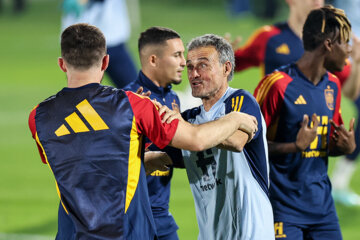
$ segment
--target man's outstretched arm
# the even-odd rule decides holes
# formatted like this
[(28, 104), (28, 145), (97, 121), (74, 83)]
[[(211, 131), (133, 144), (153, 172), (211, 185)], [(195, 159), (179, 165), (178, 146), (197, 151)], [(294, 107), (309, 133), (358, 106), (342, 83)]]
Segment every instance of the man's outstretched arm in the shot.
[[(240, 152), (242, 151), (245, 144), (251, 140), (253, 136), (251, 137), (248, 135), (253, 135), (253, 131), (248, 129), (249, 133), (249, 134), (242, 130), (236, 130), (231, 136), (227, 138), (216, 146), (216, 147), (232, 151)], [(179, 110), (178, 106), (175, 104), (173, 104), (173, 110), (169, 110), (166, 106), (163, 106), (159, 103), (155, 101), (154, 102), (159, 108), (159, 113), (161, 114), (165, 113), (162, 117), (163, 121), (170, 123), (172, 120), (177, 119), (181, 121), (186, 122), (182, 117)], [(256, 122), (256, 117), (255, 120)], [(257, 130), (257, 125), (256, 128)]]
[(232, 112), (217, 120), (198, 125), (194, 125), (184, 121), (179, 121), (177, 129), (174, 136), (169, 145), (179, 148), (192, 151), (202, 151), (209, 148), (216, 146), (224, 141), (232, 135), (233, 135), (236, 130), (241, 130), (247, 133), (250, 139), (254, 136), (254, 134), (257, 130), (257, 123), (256, 118), (247, 114), (236, 112)]

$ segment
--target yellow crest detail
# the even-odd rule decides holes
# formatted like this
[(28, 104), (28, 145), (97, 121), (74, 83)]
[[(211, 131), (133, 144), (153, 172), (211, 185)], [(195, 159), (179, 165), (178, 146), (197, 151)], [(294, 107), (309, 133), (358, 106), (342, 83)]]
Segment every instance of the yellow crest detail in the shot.
[(324, 93), (327, 106), (330, 110), (334, 110), (334, 90), (329, 87), (331, 86), (327, 86), (327, 89), (324, 90)]

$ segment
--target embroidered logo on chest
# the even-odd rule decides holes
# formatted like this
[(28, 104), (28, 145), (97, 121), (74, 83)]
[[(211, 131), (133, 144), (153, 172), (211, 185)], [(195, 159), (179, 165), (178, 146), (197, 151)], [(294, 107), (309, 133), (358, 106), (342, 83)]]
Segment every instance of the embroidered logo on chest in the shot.
[(334, 110), (334, 90), (329, 87), (331, 86), (327, 86), (327, 89), (324, 90), (325, 99), (327, 107), (331, 110)]

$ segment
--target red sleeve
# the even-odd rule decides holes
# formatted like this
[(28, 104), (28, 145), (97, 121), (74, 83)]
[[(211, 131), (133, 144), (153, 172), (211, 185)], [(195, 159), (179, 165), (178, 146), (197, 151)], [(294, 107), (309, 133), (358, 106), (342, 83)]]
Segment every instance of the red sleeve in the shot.
[[(337, 77), (334, 75), (330, 73), (328, 73), (329, 79), (331, 82), (335, 82), (337, 86), (338, 89), (337, 90), (336, 100), (334, 112), (333, 117), (333, 121), (338, 125), (339, 125), (343, 124), (343, 120), (341, 114), (341, 110), (340, 106), (341, 102), (341, 88), (340, 83)], [(332, 135), (333, 129), (332, 127), (330, 134), (331, 135)]]
[(276, 71), (268, 75), (263, 78), (255, 89), (254, 96), (259, 104), (265, 120), (267, 127), (271, 126), (275, 121), (280, 113), (284, 99), (284, 94), (286, 89), (288, 85), (292, 80), (288, 75), (282, 72)]
[(347, 58), (346, 63), (342, 71), (338, 72), (334, 72), (334, 75), (336, 75), (340, 82), (340, 83), (342, 87), (350, 75), (351, 71), (351, 67), (352, 67), (351, 63), (349, 59), (348, 60)]
[(246, 44), (235, 51), (235, 71), (240, 71), (250, 67), (256, 66), (260, 66), (260, 64), (264, 62), (265, 53), (267, 44), (270, 38), (275, 35), (280, 33), (280, 31), (277, 27), (273, 26), (264, 26), (256, 31), (249, 39)]
[(43, 163), (46, 164), (46, 159), (43, 153), (43, 151), (41, 147), (38, 142), (37, 137), (36, 125), (35, 120), (36, 111), (38, 106), (36, 106), (31, 112), (29, 116), (29, 118), (28, 122), (31, 133), (33, 138), (36, 142), (37, 147)]
[(168, 145), (174, 136), (178, 125), (179, 120), (174, 120), (169, 124), (161, 122), (161, 118), (158, 111), (156, 106), (151, 102), (149, 98), (141, 96), (130, 91), (125, 91), (128, 97), (133, 110), (135, 116), (136, 124), (139, 134), (143, 134), (147, 136), (155, 145), (161, 149)]

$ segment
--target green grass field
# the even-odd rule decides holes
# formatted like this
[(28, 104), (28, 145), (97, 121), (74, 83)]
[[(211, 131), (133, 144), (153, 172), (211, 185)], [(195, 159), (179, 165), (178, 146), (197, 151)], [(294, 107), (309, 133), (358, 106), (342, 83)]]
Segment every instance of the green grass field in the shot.
[[(27, 125), (28, 114), (34, 106), (66, 85), (65, 75), (57, 68), (57, 58), (59, 54), (60, 16), (60, 1), (50, 0), (29, 0), (29, 7), (24, 15), (15, 16), (11, 14), (8, 6), (0, 15), (0, 64), (1, 76), (0, 99), (0, 150), (2, 158), (0, 165), (0, 240), (36, 239), (41, 240), (53, 239), (57, 229), (57, 209), (59, 201), (56, 191), (53, 177), (48, 167), (41, 163), (36, 147)], [(222, 2), (212, 1), (204, 5), (204, 1), (195, 4), (190, 1), (171, 0), (173, 1), (157, 0), (150, 1), (142, 0), (140, 6), (141, 26), (134, 31), (129, 46), (137, 62), (136, 44), (139, 31), (154, 25), (159, 25), (176, 29), (182, 36), (185, 44), (193, 37), (207, 33), (214, 33), (222, 35), (226, 32), (230, 32), (234, 35), (241, 35), (246, 39), (253, 30), (269, 21), (259, 20), (252, 17), (240, 18), (229, 18)], [(184, 170), (176, 170), (173, 178), (170, 208), (180, 228), (179, 235), (181, 239), (196, 239), (198, 233), (193, 201), (186, 174)], [(358, 226), (360, 222), (360, 208), (349, 208), (341, 206), (337, 206), (341, 226), (343, 231), (344, 239), (355, 240), (360, 238), (360, 232)], [(243, 73), (235, 75), (232, 86), (246, 89), (252, 92), (260, 78), (259, 70), (252, 69)], [(353, 109), (349, 101), (344, 100), (342, 106), (345, 122), (348, 122), (353, 113)], [(360, 176), (358, 171), (352, 182), (352, 187), (360, 193)], [(179, 90), (186, 88), (187, 83), (185, 73), (183, 83), (174, 89)]]

